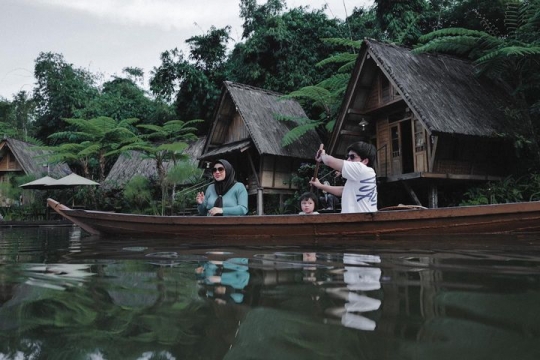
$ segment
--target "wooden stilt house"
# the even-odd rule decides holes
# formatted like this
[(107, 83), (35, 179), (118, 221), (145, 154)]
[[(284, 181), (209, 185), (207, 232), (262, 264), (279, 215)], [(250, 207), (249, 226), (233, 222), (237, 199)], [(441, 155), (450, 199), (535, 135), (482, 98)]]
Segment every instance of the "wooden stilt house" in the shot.
[(446, 196), (456, 189), (491, 180), (496, 180), (508, 174), (513, 151), (498, 134), (508, 131), (503, 109), (510, 105), (501, 91), (494, 84), (475, 76), (475, 69), (471, 63), (454, 57), (430, 54), (414, 54), (407, 48), (365, 39), (361, 47), (331, 139), (329, 150), (333, 155), (344, 156), (348, 145), (354, 141), (363, 140), (373, 143), (378, 150), (377, 172), (380, 196), (392, 194), (388, 204), (379, 201), (379, 205), (391, 205), (406, 201), (430, 207), (439, 207), (439, 197)]
[(282, 98), (280, 94), (245, 85), (226, 81), (224, 86), (200, 160), (206, 164), (221, 158), (228, 160), (234, 166), (238, 181), (244, 182), (248, 188), (248, 194), (256, 198), (257, 214), (264, 214), (263, 199), (265, 194), (278, 195), (282, 204), (285, 196), (294, 194), (296, 189), (291, 180), (294, 174), (303, 163), (314, 162), (314, 155), (321, 142), (320, 138), (315, 131), (311, 131), (289, 146), (282, 146), (282, 139), (293, 127), (291, 122), (278, 120), (277, 117), (306, 118), (307, 116), (298, 102)]

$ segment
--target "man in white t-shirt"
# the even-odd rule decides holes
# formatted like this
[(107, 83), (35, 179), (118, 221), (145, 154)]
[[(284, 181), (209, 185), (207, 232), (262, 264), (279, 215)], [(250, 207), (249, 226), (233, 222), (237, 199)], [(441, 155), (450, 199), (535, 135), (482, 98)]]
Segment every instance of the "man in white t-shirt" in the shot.
[(321, 162), (337, 171), (341, 172), (342, 177), (347, 180), (344, 186), (334, 186), (322, 184), (317, 178), (311, 179), (310, 184), (317, 188), (339, 197), (341, 197), (342, 213), (367, 212), (373, 212), (377, 211), (377, 193), (376, 174), (373, 168), (375, 164), (376, 154), (376, 150), (374, 145), (360, 141), (352, 144), (347, 148), (347, 156), (346, 160), (339, 159), (325, 153), (325, 150), (319, 150), (316, 155), (315, 160)]

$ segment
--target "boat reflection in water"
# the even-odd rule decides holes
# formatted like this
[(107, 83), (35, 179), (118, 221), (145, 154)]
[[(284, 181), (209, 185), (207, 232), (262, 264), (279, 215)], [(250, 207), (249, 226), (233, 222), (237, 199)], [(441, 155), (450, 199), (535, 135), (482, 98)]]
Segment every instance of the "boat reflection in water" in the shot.
[(473, 238), (461, 237), (430, 239), (414, 242), (391, 239), (306, 248), (262, 245), (218, 248), (181, 245), (157, 239), (137, 240), (76, 238), (70, 233), (47, 234), (46, 246), (38, 236), (0, 229), (0, 358), (71, 358), (120, 359), (162, 358), (173, 359), (408, 359), (536, 359), (540, 357), (540, 249), (538, 236)]

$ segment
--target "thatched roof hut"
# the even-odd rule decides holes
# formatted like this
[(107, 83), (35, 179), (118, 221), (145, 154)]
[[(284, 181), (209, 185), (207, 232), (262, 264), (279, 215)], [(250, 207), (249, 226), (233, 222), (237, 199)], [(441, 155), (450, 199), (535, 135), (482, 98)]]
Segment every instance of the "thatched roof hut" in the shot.
[(289, 99), (284, 99), (282, 94), (242, 84), (226, 81), (224, 87), (220, 101), (217, 116), (214, 120), (203, 154), (200, 159), (204, 160), (244, 148), (233, 144), (248, 144), (253, 145), (259, 155), (271, 155), (295, 158), (307, 160), (312, 160), (321, 140), (316, 131), (309, 131), (295, 143), (287, 146), (282, 145), (283, 138), (296, 124), (292, 121), (279, 121), (276, 117), (281, 116), (300, 119), (308, 117), (297, 101)]
[(57, 179), (65, 176), (71, 173), (69, 166), (65, 163), (53, 164), (48, 164), (49, 151), (38, 149), (35, 145), (22, 141), (11, 138), (5, 138), (0, 143), (0, 182), (5, 176), (12, 175), (31, 175), (37, 178), (47, 175)]
[(293, 119), (308, 118), (298, 101), (283, 98), (280, 94), (251, 86), (225, 81), (222, 93), (203, 152), (199, 159), (208, 162), (220, 158), (224, 158), (230, 161), (238, 175), (238, 180), (246, 184), (250, 195), (257, 194), (258, 213), (262, 213), (262, 194), (279, 194), (280, 196), (294, 193), (295, 188), (290, 179), (303, 162), (313, 162), (314, 155), (321, 142), (316, 131), (309, 131), (297, 141), (287, 146), (282, 145), (283, 137), (296, 125), (294, 121), (279, 121), (278, 116)]
[[(329, 149), (335, 156), (343, 156), (348, 145), (355, 141), (362, 140), (372, 142), (378, 149), (378, 164), (377, 173), (381, 184), (398, 183), (406, 187), (416, 203), (429, 202), (430, 207), (437, 207), (437, 188), (459, 184), (498, 179), (508, 173), (507, 162), (492, 155), (506, 156), (512, 152), (503, 150), (507, 145), (497, 135), (511, 130), (505, 118), (505, 109), (511, 105), (503, 91), (488, 79), (477, 77), (472, 62), (450, 56), (433, 54), (415, 54), (408, 48), (365, 39), (361, 47), (330, 142)], [(430, 188), (429, 199), (419, 200), (415, 193), (414, 187), (423, 191)]]
[[(107, 188), (123, 188), (127, 182), (137, 175), (139, 175), (149, 179), (153, 178), (157, 178), (157, 172), (155, 160), (147, 157), (142, 153), (137, 151), (131, 151), (124, 154), (120, 155), (110, 171), (102, 185)], [(188, 147), (184, 150), (184, 154), (189, 156), (189, 157), (194, 164), (197, 163), (197, 157), (201, 154), (203, 146), (206, 140), (206, 137), (202, 137), (195, 141), (190, 143)], [(172, 162), (166, 162), (164, 165), (166, 170), (167, 170), (173, 166)]]

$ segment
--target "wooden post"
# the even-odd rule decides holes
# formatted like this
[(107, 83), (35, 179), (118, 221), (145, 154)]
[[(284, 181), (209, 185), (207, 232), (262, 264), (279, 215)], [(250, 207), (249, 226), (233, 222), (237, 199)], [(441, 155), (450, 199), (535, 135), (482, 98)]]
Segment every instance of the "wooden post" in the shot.
[(413, 189), (410, 187), (406, 181), (401, 181), (401, 182), (411, 198), (415, 203), (417, 205), (422, 205)]
[(257, 215), (263, 215), (263, 208), (264, 210), (263, 201), (263, 188), (261, 185), (253, 160), (249, 151), (247, 153), (251, 168), (257, 184)]
[(257, 215), (264, 215), (263, 193), (263, 189), (262, 187), (258, 187), (257, 190)]
[(438, 190), (437, 185), (433, 184), (430, 184), (429, 191), (429, 203), (428, 207), (431, 208), (438, 208)]

